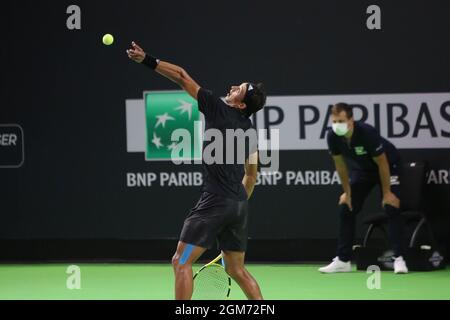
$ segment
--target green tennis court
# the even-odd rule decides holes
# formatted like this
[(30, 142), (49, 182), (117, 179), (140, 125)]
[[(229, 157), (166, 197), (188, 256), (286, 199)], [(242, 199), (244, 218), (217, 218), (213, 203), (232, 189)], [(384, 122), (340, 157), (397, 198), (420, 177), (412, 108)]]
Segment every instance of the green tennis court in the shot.
[[(65, 300), (76, 299), (112, 299), (159, 300), (173, 299), (173, 284), (174, 278), (170, 264), (77, 264), (79, 268), (81, 289), (68, 289), (66, 283), (71, 274), (66, 273), (70, 264), (37, 264), (15, 265), (0, 265), (0, 299), (61, 299)], [(265, 299), (394, 299), (450, 299), (450, 269), (430, 272), (414, 272), (404, 275), (396, 275), (391, 272), (380, 272), (381, 289), (368, 289), (367, 280), (371, 275), (361, 271), (343, 274), (324, 275), (317, 272), (319, 265), (305, 264), (250, 264), (246, 266), (259, 282)], [(230, 299), (246, 299), (237, 284), (233, 282)], [(194, 271), (198, 269), (202, 265), (196, 265)]]

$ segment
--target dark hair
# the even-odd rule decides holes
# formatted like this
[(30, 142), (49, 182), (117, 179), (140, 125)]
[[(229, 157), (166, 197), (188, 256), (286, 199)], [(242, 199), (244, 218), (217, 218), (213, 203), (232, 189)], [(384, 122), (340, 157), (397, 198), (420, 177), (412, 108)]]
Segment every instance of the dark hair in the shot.
[(333, 106), (331, 109), (331, 113), (335, 115), (337, 115), (342, 112), (345, 112), (348, 119), (354, 118), (353, 117), (353, 112), (352, 107), (345, 103), (338, 103), (334, 105)]
[[(249, 117), (254, 113), (255, 113), (263, 108), (266, 102), (266, 94), (265, 89), (263, 83), (256, 83), (258, 84), (249, 83), (247, 86), (247, 91), (243, 101), (246, 105), (245, 114)], [(249, 87), (252, 86), (252, 90), (249, 93)]]

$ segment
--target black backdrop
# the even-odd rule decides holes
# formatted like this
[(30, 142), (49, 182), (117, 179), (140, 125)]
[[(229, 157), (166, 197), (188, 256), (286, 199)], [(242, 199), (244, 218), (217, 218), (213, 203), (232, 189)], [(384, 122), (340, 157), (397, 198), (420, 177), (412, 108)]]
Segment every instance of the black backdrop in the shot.
[[(125, 52), (131, 40), (137, 41), (152, 54), (185, 67), (200, 84), (219, 92), (225, 92), (229, 86), (247, 80), (263, 80), (270, 95), (299, 95), (449, 92), (450, 61), (449, 20), (450, 5), (449, 1), (377, 1), (382, 9), (382, 30), (370, 31), (365, 27), (367, 7), (372, 1), (172, 1), (6, 1), (1, 6), (1, 76), (0, 123), (18, 123), (25, 131), (25, 163), (19, 169), (0, 169), (0, 239), (5, 241), (48, 239), (176, 239), (184, 217), (199, 195), (199, 187), (172, 187), (126, 188), (126, 172), (201, 171), (199, 166), (176, 167), (167, 163), (144, 162), (142, 154), (128, 153), (126, 143), (125, 99), (142, 99), (142, 92), (148, 90), (170, 90), (178, 88), (167, 80), (129, 61)], [(339, 185), (329, 186), (258, 186), (251, 202), (250, 237), (254, 239), (276, 239), (333, 240), (336, 236), (335, 206), (340, 190)], [(333, 170), (327, 151), (281, 151), (281, 170)], [(442, 241), (446, 242), (450, 231), (449, 184), (429, 186), (430, 205), (435, 214), (435, 229)], [(428, 159), (435, 168), (449, 170), (449, 149), (401, 150), (406, 159)], [(66, 7), (76, 3), (81, 9), (81, 30), (71, 31), (66, 28)], [(104, 32), (115, 35), (115, 45), (107, 47), (100, 42)], [(379, 205), (375, 193), (365, 208)]]

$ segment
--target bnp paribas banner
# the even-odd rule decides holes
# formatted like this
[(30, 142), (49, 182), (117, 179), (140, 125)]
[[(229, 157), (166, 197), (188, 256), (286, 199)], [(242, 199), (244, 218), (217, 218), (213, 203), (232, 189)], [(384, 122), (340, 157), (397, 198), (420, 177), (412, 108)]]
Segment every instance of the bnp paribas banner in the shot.
[[(279, 150), (302, 152), (309, 150), (327, 150), (326, 132), (330, 125), (330, 109), (336, 102), (345, 102), (353, 106), (355, 120), (366, 121), (374, 126), (400, 149), (450, 149), (450, 93), (411, 93), (407, 94), (330, 95), (316, 96), (268, 96), (266, 107), (252, 119), (257, 129), (271, 129), (264, 132), (269, 135), (272, 129), (277, 129)], [(191, 148), (179, 157), (194, 160), (201, 156), (202, 130), (203, 115), (198, 111), (197, 101), (182, 91), (168, 91), (166, 92), (145, 92), (143, 99), (126, 100), (126, 123), (127, 153), (142, 153), (142, 161), (172, 161), (171, 152), (179, 143), (179, 139), (173, 139), (173, 134), (178, 128), (186, 132)], [(322, 165), (315, 168), (288, 167), (269, 176), (258, 176), (257, 185), (266, 186), (278, 185), (293, 186), (332, 185), (339, 184), (339, 177), (332, 167)], [(142, 172), (143, 166), (126, 172), (126, 184), (129, 188), (160, 186), (199, 186), (202, 182), (201, 167), (185, 172), (160, 172), (157, 168), (149, 172)], [(429, 172), (428, 183), (450, 185), (450, 166), (440, 165)], [(280, 154), (279, 162), (282, 166), (285, 161), (284, 154)], [(267, 136), (267, 142), (272, 138)], [(264, 140), (259, 138), (258, 143)]]
[[(258, 113), (253, 120), (257, 128), (279, 129), (279, 150), (325, 150), (327, 146), (325, 141), (326, 131), (330, 126), (330, 110), (332, 105), (338, 102), (345, 102), (353, 106), (355, 120), (364, 121), (375, 126), (381, 134), (401, 149), (450, 149), (450, 93), (407, 93), (405, 94), (378, 94), (299, 96), (269, 96), (264, 111)], [(173, 145), (166, 135), (178, 125), (193, 133), (200, 129), (194, 125), (196, 120), (201, 120), (196, 101), (185, 93), (177, 91), (170, 92), (144, 92), (144, 99), (126, 101), (127, 151), (144, 153), (147, 160), (167, 160), (168, 151)], [(193, 156), (198, 156), (200, 141), (193, 138), (192, 143)]]

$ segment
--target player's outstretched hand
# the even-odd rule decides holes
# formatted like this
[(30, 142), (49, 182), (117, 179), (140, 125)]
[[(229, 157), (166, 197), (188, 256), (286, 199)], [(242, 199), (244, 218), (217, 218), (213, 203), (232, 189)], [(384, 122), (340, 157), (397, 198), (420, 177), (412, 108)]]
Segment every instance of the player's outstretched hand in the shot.
[(138, 63), (141, 63), (144, 59), (146, 54), (144, 50), (138, 45), (133, 41), (131, 44), (132, 46), (132, 48), (127, 50), (128, 57), (132, 60)]

